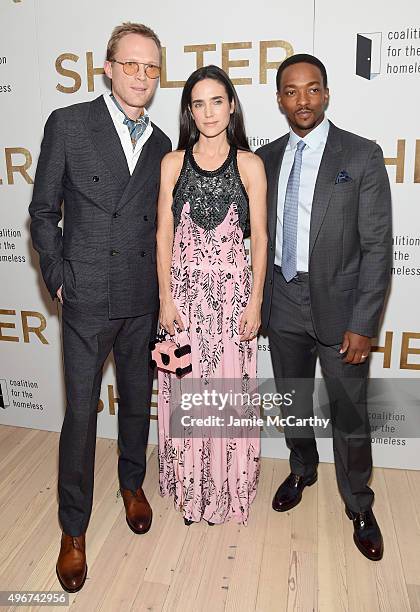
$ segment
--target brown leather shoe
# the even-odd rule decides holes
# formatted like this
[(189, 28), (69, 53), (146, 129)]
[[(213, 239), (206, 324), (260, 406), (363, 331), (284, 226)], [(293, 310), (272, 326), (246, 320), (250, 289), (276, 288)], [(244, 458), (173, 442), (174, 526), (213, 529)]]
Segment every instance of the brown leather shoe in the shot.
[(121, 492), (125, 506), (127, 523), (132, 531), (137, 534), (144, 534), (149, 530), (152, 522), (152, 510), (141, 487), (139, 487), (136, 492), (126, 489), (121, 489)]
[(354, 531), (353, 538), (356, 546), (363, 555), (369, 559), (375, 561), (382, 559), (384, 547), (382, 535), (372, 509), (358, 513), (354, 513), (346, 507), (346, 515), (353, 521)]
[(75, 537), (67, 535), (63, 531), (61, 542), (61, 547), (56, 567), (57, 576), (61, 585), (66, 592), (73, 593), (79, 591), (83, 586), (85, 582), (87, 574), (87, 570), (85, 550), (85, 534)]

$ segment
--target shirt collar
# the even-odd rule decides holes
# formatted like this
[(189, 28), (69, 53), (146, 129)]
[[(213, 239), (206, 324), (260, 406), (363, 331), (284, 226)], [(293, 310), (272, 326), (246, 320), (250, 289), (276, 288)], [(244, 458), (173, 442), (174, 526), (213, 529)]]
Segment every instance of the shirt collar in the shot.
[(290, 149), (294, 150), (300, 140), (303, 140), (309, 149), (315, 150), (326, 143), (329, 131), (330, 124), (328, 118), (324, 117), (323, 121), (303, 138), (299, 137), (290, 127), (290, 135), (288, 144)]
[[(121, 112), (113, 101), (111, 97), (110, 98), (111, 94), (104, 94), (104, 98), (112, 117), (116, 119), (118, 122), (123, 124), (126, 117), (123, 112)], [(148, 112), (146, 108), (144, 108), (144, 111), (143, 116), (149, 116)]]

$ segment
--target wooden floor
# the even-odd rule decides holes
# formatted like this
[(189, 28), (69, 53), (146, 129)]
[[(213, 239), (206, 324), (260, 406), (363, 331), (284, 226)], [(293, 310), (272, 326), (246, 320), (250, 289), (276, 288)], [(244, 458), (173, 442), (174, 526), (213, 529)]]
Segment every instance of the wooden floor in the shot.
[[(258, 493), (247, 528), (231, 524), (209, 527), (204, 523), (185, 527), (180, 515), (173, 509), (172, 500), (160, 497), (157, 485), (157, 448), (150, 446), (148, 469), (144, 487), (154, 512), (153, 527), (147, 535), (136, 536), (127, 527), (116, 475), (116, 441), (98, 439), (94, 506), (87, 537), (88, 578), (82, 591), (70, 597), (71, 609), (86, 612), (101, 610), (116, 612), (137, 611), (222, 611), (236, 612), (331, 611), (373, 612), (380, 609), (391, 612), (420, 611), (420, 475), (418, 471), (375, 469), (373, 485), (376, 495), (375, 511), (385, 538), (385, 553), (382, 561), (374, 563), (361, 556), (352, 542), (352, 524), (345, 516), (337, 490), (333, 465), (321, 464), (318, 485), (305, 489), (303, 502), (289, 513), (279, 514), (271, 510), (271, 499), (278, 485), (288, 473), (288, 462), (275, 459), (263, 459)], [(56, 491), (58, 434), (21, 428), (0, 426), (0, 590), (60, 590), (55, 571), (60, 536), (57, 515)]]

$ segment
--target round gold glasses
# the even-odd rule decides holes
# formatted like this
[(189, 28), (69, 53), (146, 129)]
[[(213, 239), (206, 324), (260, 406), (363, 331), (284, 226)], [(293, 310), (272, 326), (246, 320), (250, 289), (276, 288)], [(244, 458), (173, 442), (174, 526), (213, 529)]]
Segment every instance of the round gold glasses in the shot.
[(144, 67), (145, 74), (148, 78), (155, 79), (159, 77), (161, 68), (158, 66), (151, 64), (146, 64), (141, 62), (131, 61), (121, 62), (115, 59), (110, 61), (117, 63), (123, 66), (123, 70), (125, 74), (129, 76), (133, 76), (138, 73), (140, 65)]

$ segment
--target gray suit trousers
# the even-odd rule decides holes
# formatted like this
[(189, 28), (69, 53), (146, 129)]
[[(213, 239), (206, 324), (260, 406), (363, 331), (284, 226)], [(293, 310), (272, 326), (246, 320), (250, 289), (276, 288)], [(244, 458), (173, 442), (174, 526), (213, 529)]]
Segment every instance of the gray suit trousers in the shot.
[(153, 372), (149, 366), (150, 354), (148, 343), (156, 335), (157, 312), (130, 318), (110, 320), (106, 315), (81, 312), (67, 305), (64, 297), (63, 316), (63, 344), (65, 377), (67, 400), (66, 411), (60, 438), (59, 459), (59, 518), (64, 532), (69, 535), (77, 536), (85, 532), (89, 521), (92, 506), (97, 420), (97, 410), (101, 387), (103, 364), (112, 350), (114, 356), (119, 399), (118, 404), (118, 447), (119, 451), (118, 470), (120, 486), (134, 491), (143, 483), (146, 467), (146, 451), (150, 419), (150, 405), (153, 377)]
[[(372, 469), (371, 443), (366, 394), (367, 387), (368, 363), (354, 365), (345, 363), (339, 352), (339, 346), (327, 346), (317, 339), (312, 322), (308, 274), (301, 274), (287, 284), (277, 265), (274, 272), (272, 305), (268, 328), (268, 335), (275, 378), (278, 387), (285, 384), (284, 379), (299, 379), (297, 399), (292, 406), (284, 411), (299, 418), (313, 417), (313, 396), (316, 359), (319, 358), (329, 397), (333, 438), (333, 447), (337, 480), (340, 492), (347, 507), (355, 513), (371, 508), (374, 495), (368, 484)], [(309, 426), (296, 433), (296, 428), (290, 427), (285, 429), (286, 442), (290, 452), (290, 464), (292, 472), (307, 477), (316, 470), (319, 459), (313, 430)]]

